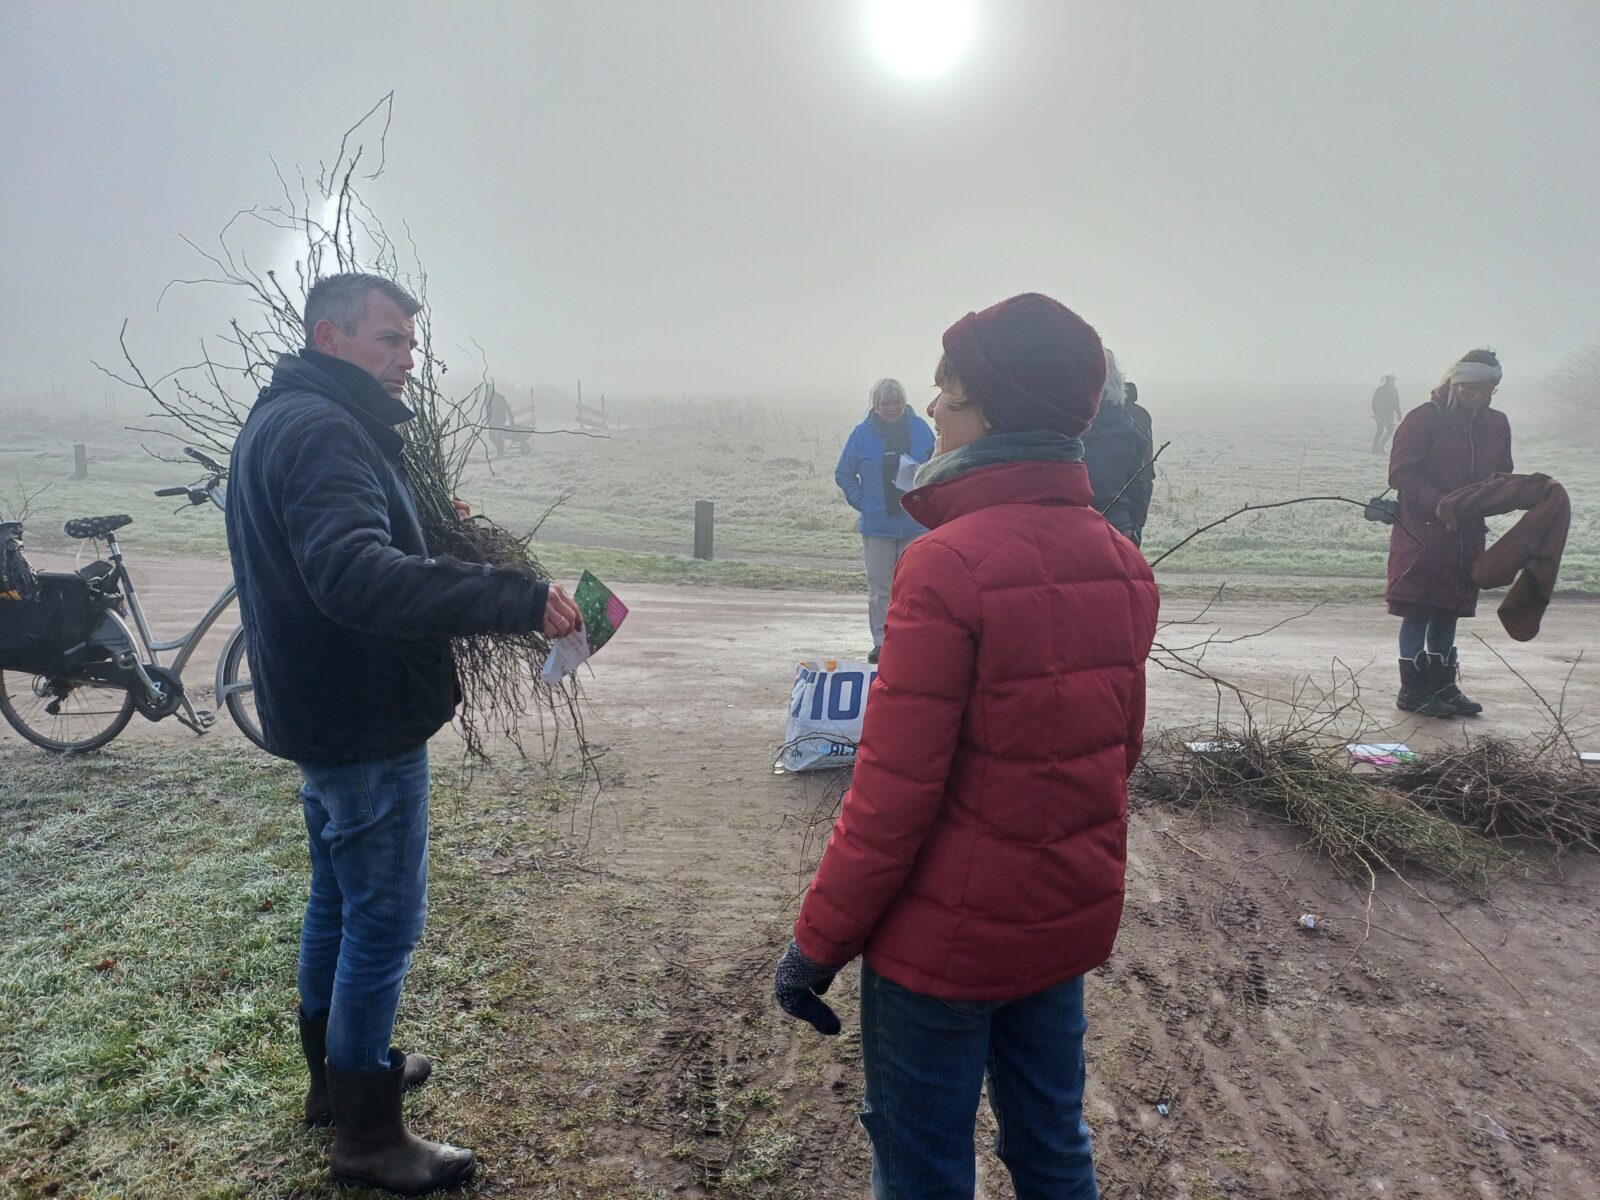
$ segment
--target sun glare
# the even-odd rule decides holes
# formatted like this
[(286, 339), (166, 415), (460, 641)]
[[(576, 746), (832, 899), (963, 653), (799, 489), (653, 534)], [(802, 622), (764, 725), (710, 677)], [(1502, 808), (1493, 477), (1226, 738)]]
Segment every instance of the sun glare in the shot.
[(928, 79), (943, 74), (958, 62), (971, 42), (975, 24), (975, 0), (869, 0), (866, 11), (866, 28), (873, 50), (884, 65), (896, 74), (909, 79)]

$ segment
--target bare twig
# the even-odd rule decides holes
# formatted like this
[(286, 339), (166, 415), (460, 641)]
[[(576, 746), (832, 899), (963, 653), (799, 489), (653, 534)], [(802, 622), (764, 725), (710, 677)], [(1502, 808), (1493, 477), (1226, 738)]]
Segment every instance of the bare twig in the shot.
[[(1256, 511), (1262, 511), (1306, 503), (1323, 502), (1335, 502), (1353, 505), (1365, 510), (1368, 502), (1335, 495), (1297, 497), (1276, 502), (1249, 503), (1234, 511), (1195, 530), (1149, 562), (1153, 568), (1167, 557), (1202, 534), (1242, 515)], [(1415, 534), (1402, 524), (1397, 522), (1397, 526), (1415, 539)]]

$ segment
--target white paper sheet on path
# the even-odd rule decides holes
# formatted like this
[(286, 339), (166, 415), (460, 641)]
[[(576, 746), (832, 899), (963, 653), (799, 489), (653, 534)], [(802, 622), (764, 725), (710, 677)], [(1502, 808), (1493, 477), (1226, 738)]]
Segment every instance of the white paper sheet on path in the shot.
[(1375, 765), (1393, 765), (1403, 762), (1414, 761), (1418, 755), (1403, 743), (1372, 743), (1370, 744), (1351, 744), (1347, 747), (1353, 762), (1369, 763)]

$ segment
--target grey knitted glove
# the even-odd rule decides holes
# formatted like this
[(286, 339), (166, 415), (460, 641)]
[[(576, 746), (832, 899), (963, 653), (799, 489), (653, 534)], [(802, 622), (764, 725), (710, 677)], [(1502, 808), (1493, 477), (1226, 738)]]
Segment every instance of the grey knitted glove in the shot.
[(822, 1035), (837, 1035), (841, 1029), (841, 1023), (832, 1008), (819, 998), (830, 986), (839, 968), (822, 966), (811, 961), (802, 953), (796, 942), (792, 940), (779, 962), (775, 972), (774, 990), (779, 1005), (789, 1015), (809, 1023)]

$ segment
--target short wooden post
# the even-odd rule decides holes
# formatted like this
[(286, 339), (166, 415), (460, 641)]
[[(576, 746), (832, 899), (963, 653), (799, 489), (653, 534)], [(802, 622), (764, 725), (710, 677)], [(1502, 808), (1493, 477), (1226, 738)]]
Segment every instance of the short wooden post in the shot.
[(711, 560), (713, 556), (713, 502), (706, 500), (697, 500), (695, 506), (694, 559)]
[(71, 478), (76, 481), (88, 480), (88, 458), (85, 444), (74, 444), (74, 472)]

